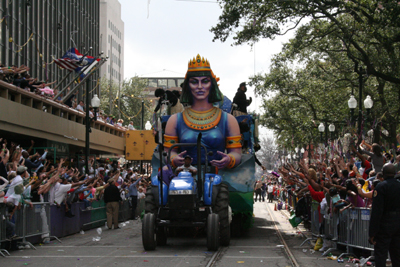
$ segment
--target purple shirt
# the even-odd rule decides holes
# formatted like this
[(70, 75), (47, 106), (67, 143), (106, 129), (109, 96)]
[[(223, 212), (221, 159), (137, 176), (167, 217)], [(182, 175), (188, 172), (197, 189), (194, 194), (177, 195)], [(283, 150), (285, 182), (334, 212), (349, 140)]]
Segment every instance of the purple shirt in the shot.
[(365, 207), (365, 203), (363, 199), (362, 199), (358, 194), (356, 198), (355, 201), (353, 197), (347, 197), (347, 201), (353, 204), (353, 206), (358, 207)]

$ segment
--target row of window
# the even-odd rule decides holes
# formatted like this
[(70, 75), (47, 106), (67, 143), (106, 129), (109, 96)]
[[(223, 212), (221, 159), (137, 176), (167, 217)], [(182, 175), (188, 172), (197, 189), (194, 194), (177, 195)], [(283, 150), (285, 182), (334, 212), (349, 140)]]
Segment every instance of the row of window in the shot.
[[(111, 76), (112, 76), (117, 79), (120, 80), (121, 80), (121, 74), (113, 68), (111, 68)], [(108, 65), (108, 73), (110, 73), (110, 65)]]
[(119, 44), (115, 39), (113, 39), (111, 35), (108, 35), (108, 41), (109, 45), (111, 42), (112, 47), (118, 51), (120, 45)]
[(115, 25), (109, 20), (108, 21), (108, 26), (119, 39), (121, 39), (122, 35), (121, 33)]
[(118, 56), (115, 54), (110, 52), (110, 51), (109, 49), (108, 54), (110, 58), (110, 62), (111, 61), (114, 63), (112, 64), (117, 64), (120, 68), (121, 66), (121, 61), (119, 57), (120, 56)]
[(151, 87), (164, 87), (168, 88), (175, 87), (179, 87), (181, 83), (185, 82), (183, 78), (164, 78), (160, 79), (154, 78), (148, 78), (148, 86)]

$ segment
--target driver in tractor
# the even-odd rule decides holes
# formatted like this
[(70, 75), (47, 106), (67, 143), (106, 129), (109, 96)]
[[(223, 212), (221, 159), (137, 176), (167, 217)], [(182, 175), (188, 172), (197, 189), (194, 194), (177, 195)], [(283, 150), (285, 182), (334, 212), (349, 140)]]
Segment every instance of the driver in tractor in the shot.
[[(186, 74), (181, 96), (181, 103), (191, 105), (182, 112), (171, 116), (167, 122), (164, 137), (164, 147), (166, 151), (175, 143), (196, 143), (197, 137), (202, 132), (201, 141), (208, 151), (212, 151), (212, 155), (208, 156), (209, 163), (219, 169), (226, 168), (230, 169), (236, 167), (241, 161), (241, 143), (242, 139), (238, 123), (235, 117), (228, 113), (213, 105), (213, 103), (221, 101), (223, 98), (217, 83), (219, 79), (215, 75), (212, 71), (208, 60), (198, 56), (189, 61), (188, 70)], [(199, 159), (204, 165), (206, 156), (203, 148), (200, 159), (197, 158), (196, 147), (187, 147), (185, 151), (178, 151), (178, 148), (174, 149), (169, 156), (173, 167), (175, 168), (184, 164), (186, 154), (191, 156), (193, 165), (196, 165)]]
[(186, 155), (184, 159), (184, 165), (183, 165), (179, 167), (175, 170), (176, 175), (183, 171), (186, 172), (190, 172), (192, 175), (193, 178), (197, 173), (197, 168), (191, 165), (192, 161), (192, 160), (191, 156), (187, 155)]

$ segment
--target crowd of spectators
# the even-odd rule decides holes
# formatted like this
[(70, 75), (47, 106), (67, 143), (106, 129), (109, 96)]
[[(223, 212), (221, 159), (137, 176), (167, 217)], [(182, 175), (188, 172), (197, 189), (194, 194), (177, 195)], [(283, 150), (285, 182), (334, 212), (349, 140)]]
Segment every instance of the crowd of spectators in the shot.
[(150, 183), (148, 176), (139, 174), (137, 170), (126, 166), (119, 166), (118, 161), (106, 162), (99, 165), (93, 157), (89, 161), (89, 172), (86, 174), (83, 160), (77, 160), (62, 158), (55, 164), (46, 159), (48, 152), (31, 154), (35, 142), (31, 142), (31, 147), (25, 150), (15, 143), (8, 144), (6, 140), (0, 139), (1, 148), (0, 155), (0, 205), (7, 205), (9, 212), (9, 217), (7, 221), (7, 239), (15, 238), (15, 220), (14, 215), (16, 210), (21, 208), (22, 203), (32, 206), (32, 202), (47, 202), (65, 210), (65, 217), (73, 217), (71, 210), (71, 204), (75, 202), (84, 202), (87, 210), (91, 209), (92, 202), (105, 199), (107, 188), (113, 186), (117, 192), (119, 201), (129, 200), (132, 208), (132, 219), (137, 219), (136, 208), (138, 198), (144, 198), (146, 190)]
[[(14, 66), (10, 67), (6, 67), (0, 63), (0, 80), (4, 81), (28, 92), (37, 95), (64, 105), (70, 108), (85, 114), (86, 110), (86, 107), (83, 100), (78, 100), (78, 92), (77, 90), (68, 97), (68, 99), (63, 99), (65, 94), (66, 96), (71, 90), (70, 86), (66, 90), (64, 95), (63, 91), (59, 96), (55, 97), (59, 93), (59, 89), (52, 89), (50, 86), (56, 83), (56, 81), (50, 82), (40, 81), (36, 78), (32, 78), (29, 73), (29, 67), (22, 65), (19, 67)], [(121, 119), (116, 120), (115, 116), (105, 114), (101, 109), (97, 114), (97, 119), (122, 130), (135, 130), (131, 121), (128, 125), (123, 125), (124, 121)], [(89, 111), (90, 117), (94, 117), (94, 111), (92, 107), (89, 107)], [(44, 111), (48, 111), (45, 108)]]
[[(297, 216), (304, 218), (308, 216), (307, 211), (304, 206), (304, 199), (308, 197), (319, 203), (319, 212), (320, 218), (328, 215), (332, 213), (341, 214), (346, 210), (355, 207), (371, 208), (373, 199), (374, 188), (384, 180), (382, 172), (384, 164), (389, 163), (395, 164), (396, 172), (395, 179), (400, 179), (400, 151), (384, 152), (384, 148), (378, 144), (374, 144), (370, 145), (363, 141), (359, 146), (353, 145), (350, 146), (351, 152), (343, 156), (338, 153), (328, 161), (322, 156), (316, 154), (308, 165), (303, 158), (297, 163), (286, 163), (279, 167), (278, 173), (273, 172), (264, 179), (257, 182), (254, 189), (262, 188), (256, 192), (256, 199), (259, 194), (265, 195), (265, 190), (272, 193), (271, 198), (277, 197), (280, 201), (284, 201), (289, 195), (297, 199), (295, 210)], [(330, 241), (325, 239), (322, 247), (319, 251), (324, 251), (331, 246)], [(396, 139), (400, 139), (399, 134)], [(268, 189), (269, 184), (272, 188)], [(267, 190), (265, 187), (267, 183)]]

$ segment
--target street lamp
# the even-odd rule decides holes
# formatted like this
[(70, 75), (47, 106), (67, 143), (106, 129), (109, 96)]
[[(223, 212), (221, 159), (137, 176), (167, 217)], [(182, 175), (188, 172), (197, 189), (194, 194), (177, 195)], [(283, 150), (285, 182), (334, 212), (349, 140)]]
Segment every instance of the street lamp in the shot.
[(335, 125), (331, 123), (328, 128), (330, 133), (331, 139), (332, 139), (333, 132), (335, 132)]
[(319, 126), (318, 125), (318, 130), (320, 133), (320, 139), (322, 143), (323, 139), (322, 141), (322, 135), (325, 131), (325, 127), (324, 123), (321, 122)]
[(152, 127), (150, 122), (148, 120), (145, 125), (145, 130), (151, 130)]
[(95, 93), (90, 103), (94, 110), (94, 117), (90, 119), (89, 112), (89, 104), (90, 96), (89, 98), (90, 87), (89, 78), (86, 83), (86, 128), (85, 149), (85, 170), (86, 174), (89, 174), (89, 164), (90, 146), (90, 142), (89, 137), (91, 130), (91, 129), (90, 125), (92, 120), (95, 121), (97, 120), (97, 109), (99, 108), (100, 104), (100, 100), (97, 95)]
[(368, 95), (364, 101), (364, 106), (367, 111), (367, 117), (369, 116), (370, 112), (370, 110), (373, 106), (373, 101), (369, 95)]
[(357, 101), (354, 96), (355, 95), (351, 95), (349, 100), (348, 101), (348, 106), (350, 110), (351, 114), (351, 118), (353, 118), (354, 114), (354, 111), (357, 106)]

